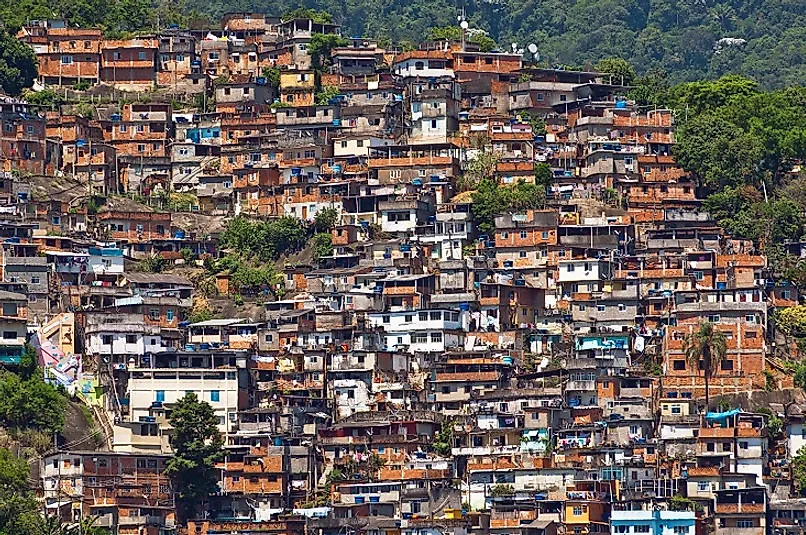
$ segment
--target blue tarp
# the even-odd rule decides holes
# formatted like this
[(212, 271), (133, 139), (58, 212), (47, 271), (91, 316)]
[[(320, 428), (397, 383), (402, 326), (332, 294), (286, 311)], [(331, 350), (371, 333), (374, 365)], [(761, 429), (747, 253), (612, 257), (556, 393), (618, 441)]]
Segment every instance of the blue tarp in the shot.
[(733, 409), (726, 412), (717, 413), (711, 412), (706, 413), (706, 419), (711, 420), (723, 420), (736, 415), (742, 411), (739, 409)]

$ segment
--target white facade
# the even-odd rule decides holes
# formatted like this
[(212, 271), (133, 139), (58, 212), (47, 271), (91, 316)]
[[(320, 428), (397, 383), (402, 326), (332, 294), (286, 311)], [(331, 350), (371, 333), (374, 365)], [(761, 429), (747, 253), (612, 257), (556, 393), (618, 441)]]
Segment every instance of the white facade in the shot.
[(558, 280), (560, 283), (571, 282), (590, 282), (603, 280), (608, 271), (608, 263), (590, 259), (583, 260), (559, 260), (559, 276)]
[(394, 74), (400, 77), (418, 77), (422, 78), (441, 77), (454, 77), (454, 70), (447, 68), (447, 63), (445, 59), (414, 59), (410, 59), (393, 64)]
[(468, 312), (461, 312), (437, 309), (430, 310), (376, 313), (368, 314), (370, 325), (374, 327), (382, 327), (388, 333), (413, 330), (441, 330), (466, 329), (469, 321)]
[(118, 255), (112, 255), (104, 254), (101, 251), (101, 254), (90, 254), (88, 260), (88, 271), (94, 274), (105, 275), (116, 275), (124, 273), (124, 259), (122, 254)]
[(366, 412), (370, 410), (369, 402), (370, 390), (368, 385), (364, 381), (355, 379), (338, 379), (333, 382), (334, 397), (336, 404), (336, 410), (339, 418), (345, 418), (357, 412)]
[(441, 331), (417, 331), (416, 333), (404, 332), (387, 332), (382, 339), (384, 342), (384, 349), (390, 351), (397, 349), (402, 350), (408, 348), (408, 352), (444, 352), (451, 348), (456, 348), (461, 346), (464, 337), (456, 333), (447, 333)]
[(110, 333), (98, 332), (87, 335), (89, 353), (93, 355), (102, 355), (106, 356), (123, 355), (144, 355), (147, 353), (158, 353), (166, 350), (167, 348), (163, 346), (161, 336), (157, 334), (108, 332)]
[(182, 368), (180, 369), (131, 369), (128, 382), (129, 416), (131, 421), (138, 421), (140, 417), (150, 416), (152, 407), (155, 403), (171, 404), (193, 391), (200, 400), (208, 402), (214, 410), (219, 420), (219, 431), (226, 433), (232, 432), (239, 407), (239, 395), (241, 391), (246, 392), (248, 377), (246, 369), (214, 369)]
[(378, 147), (387, 146), (391, 144), (390, 140), (369, 136), (359, 136), (333, 140), (333, 152), (334, 158), (357, 156), (369, 157), (369, 149)]
[(384, 232), (397, 233), (401, 233), (414, 232), (417, 222), (417, 213), (416, 209), (404, 209), (400, 210), (381, 210), (381, 227)]
[(795, 456), (802, 448), (806, 446), (806, 425), (802, 422), (793, 422), (788, 425), (787, 429), (788, 439), (787, 437), (789, 455)]

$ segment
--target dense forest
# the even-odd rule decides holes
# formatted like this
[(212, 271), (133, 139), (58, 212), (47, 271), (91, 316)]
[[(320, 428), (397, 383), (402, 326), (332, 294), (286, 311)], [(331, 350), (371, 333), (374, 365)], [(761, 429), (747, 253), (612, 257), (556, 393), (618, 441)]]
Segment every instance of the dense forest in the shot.
[[(304, 5), (331, 13), (335, 21), (343, 25), (346, 34), (383, 38), (397, 43), (421, 40), (433, 26), (456, 25), (457, 16), (463, 6), (472, 28), (484, 30), (504, 49), (517, 42), (521, 48), (533, 42), (538, 46), (542, 65), (592, 66), (607, 56), (628, 59), (642, 73), (655, 69), (666, 70), (672, 83), (737, 74), (748, 76), (767, 88), (784, 87), (806, 81), (806, 11), (802, 0), (461, 0), (305, 0)], [(158, 23), (203, 24), (218, 20), (222, 14), (235, 11), (254, 11), (279, 16), (302, 5), (298, 0), (177, 0), (0, 0), (0, 17), (11, 30), (23, 23), (25, 18), (67, 17), (72, 23), (101, 25), (112, 31), (148, 30)]]

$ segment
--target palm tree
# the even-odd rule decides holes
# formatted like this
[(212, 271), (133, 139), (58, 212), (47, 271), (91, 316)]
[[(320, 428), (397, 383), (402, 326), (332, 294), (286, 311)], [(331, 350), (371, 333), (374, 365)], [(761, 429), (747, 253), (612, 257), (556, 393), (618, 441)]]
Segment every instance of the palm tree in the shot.
[(699, 323), (696, 329), (687, 336), (683, 346), (686, 357), (692, 369), (698, 368), (704, 372), (705, 384), (706, 412), (710, 404), (709, 387), (710, 379), (715, 375), (726, 355), (727, 350), (725, 335), (709, 321), (704, 321)]

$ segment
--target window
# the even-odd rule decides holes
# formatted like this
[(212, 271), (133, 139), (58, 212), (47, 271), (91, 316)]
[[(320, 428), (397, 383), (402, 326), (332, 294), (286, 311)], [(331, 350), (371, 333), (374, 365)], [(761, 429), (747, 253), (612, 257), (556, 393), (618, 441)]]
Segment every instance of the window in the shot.
[(745, 320), (747, 323), (754, 324), (756, 323), (756, 316), (752, 314), (750, 314), (745, 316)]
[(431, 333), (431, 339), (432, 343), (442, 343), (443, 339), (442, 333), (440, 332), (434, 332), (436, 333)]
[(145, 152), (145, 145), (143, 144), (138, 144), (137, 147), (137, 151), (140, 153)]
[(749, 447), (749, 443), (746, 441), (740, 441), (739, 444), (739, 448), (743, 450), (747, 450)]
[(442, 315), (440, 311), (434, 311), (430, 312), (430, 320), (435, 321), (439, 321), (442, 317)]
[(750, 528), (754, 527), (753, 522), (753, 520), (745, 519), (741, 519), (737, 520), (737, 528)]
[(584, 511), (584, 507), (582, 506), (574, 506), (572, 512), (574, 517), (575, 516), (582, 516)]
[(139, 125), (136, 125), (136, 131), (141, 133), (145, 131), (145, 125), (141, 124), (137, 124)]
[(523, 230), (520, 233), (520, 238), (522, 239), (526, 239), (528, 235), (527, 231)]
[(151, 320), (158, 321), (160, 318), (160, 313), (159, 309), (155, 309), (151, 308), (153, 309), (149, 309), (149, 317)]
[(389, 324), (390, 322), (390, 316), (388, 315), (384, 315), (382, 318), (383, 323), (385, 324)]
[(155, 401), (160, 402), (164, 402), (165, 400), (165, 392), (162, 390), (157, 390), (155, 394)]
[(129, 344), (133, 344), (137, 342), (137, 336), (135, 335), (126, 335), (126, 343)]
[(714, 323), (718, 323), (722, 320), (721, 319), (720, 315), (708, 315), (707, 319), (708, 319), (709, 322)]
[(572, 272), (576, 269), (575, 268), (574, 264), (568, 264), (567, 267), (567, 272)]
[(678, 371), (682, 371), (686, 369), (686, 361), (684, 360), (674, 360), (673, 363), (673, 369)]
[(121, 124), (119, 127), (119, 132), (123, 133), (127, 132), (127, 125)]
[(615, 533), (620, 534), (624, 534), (628, 533), (629, 529), (629, 526), (625, 525), (616, 525), (618, 526), (614, 526), (615, 530)]
[(626, 305), (622, 303), (618, 304), (618, 310), (622, 312), (625, 311), (626, 311)]
[(73, 57), (70, 55), (62, 55), (61, 58), (61, 64), (66, 65), (72, 64), (73, 62)]
[(586, 311), (586, 305), (582, 304), (580, 304), (579, 307), (579, 311), (582, 312)]
[(216, 390), (214, 390), (210, 392), (210, 398), (211, 402), (219, 402), (220, 400), (220, 391)]
[(634, 533), (649, 533), (650, 531), (650, 526), (647, 524), (638, 524), (634, 526)]
[(606, 310), (606, 305), (600, 304), (598, 305), (597, 306), (597, 311), (600, 312), (605, 312)]
[(721, 366), (720, 366), (723, 371), (731, 371), (734, 369), (733, 362), (732, 360), (725, 359), (721, 361)]
[(522, 258), (527, 258), (527, 252), (525, 251), (519, 251), (519, 257)]
[(174, 321), (174, 317), (175, 313), (173, 309), (168, 309), (166, 313), (166, 318), (168, 322), (170, 322)]
[(414, 343), (420, 344), (424, 344), (428, 343), (428, 334), (426, 333), (416, 333), (414, 336)]
[(567, 95), (560, 95), (559, 98), (560, 102), (566, 102), (567, 100)]
[(673, 531), (675, 535), (686, 535), (688, 532), (689, 528), (686, 526), (673, 526)]
[(111, 345), (112, 343), (112, 335), (102, 335), (101, 338), (102, 344), (105, 345)]
[(431, 129), (437, 129), (437, 125), (438, 121), (435, 119), (433, 120), (431, 120)]
[(17, 337), (17, 333), (14, 331), (3, 331), (2, 336), (3, 340), (15, 340)]
[(725, 452), (729, 452), (732, 450), (730, 442), (723, 442), (722, 445), (722, 451)]
[(138, 54), (138, 60), (143, 61), (147, 59), (147, 56), (145, 51), (140, 51)]
[(695, 271), (694, 274), (696, 280), (701, 281), (704, 279), (704, 275), (702, 271)]

